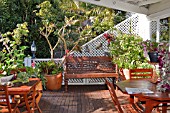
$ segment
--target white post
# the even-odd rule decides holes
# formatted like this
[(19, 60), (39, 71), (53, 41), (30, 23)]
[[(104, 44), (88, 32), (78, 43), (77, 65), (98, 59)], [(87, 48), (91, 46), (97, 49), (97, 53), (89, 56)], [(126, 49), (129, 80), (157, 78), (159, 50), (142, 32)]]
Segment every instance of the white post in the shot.
[(142, 40), (147, 40), (148, 39), (149, 40), (151, 36), (150, 33), (150, 22), (146, 15), (142, 14), (138, 14), (139, 18), (139, 22), (138, 27), (139, 25), (139, 36), (140, 36), (144, 39)]
[(160, 38), (160, 19), (157, 20), (157, 24), (156, 37), (156, 42), (159, 42)]
[(25, 57), (24, 60), (24, 65), (30, 67), (31, 67), (31, 57)]

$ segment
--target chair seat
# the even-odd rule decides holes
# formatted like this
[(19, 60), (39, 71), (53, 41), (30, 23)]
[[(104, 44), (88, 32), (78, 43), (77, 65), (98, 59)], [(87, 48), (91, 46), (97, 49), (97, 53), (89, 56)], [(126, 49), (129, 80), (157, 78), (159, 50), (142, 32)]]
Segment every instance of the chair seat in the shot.
[[(28, 97), (28, 103), (32, 111), (33, 110), (38, 110), (39, 113), (43, 113), (42, 112), (37, 102), (36, 103), (36, 98), (38, 98), (40, 93), (42, 93), (42, 91), (40, 90), (36, 90), (35, 96), (35, 100), (34, 104), (35, 104), (34, 108), (32, 108), (33, 98), (33, 92), (31, 92), (27, 95)], [(18, 107), (22, 112), (26, 107), (26, 106), (25, 102), (24, 97), (20, 96), (20, 97), (16, 99), (19, 99), (20, 103), (19, 103)], [(23, 111), (26, 112), (28, 111)], [(23, 108), (24, 108), (24, 109), (23, 110)]]
[(0, 113), (14, 113), (18, 112), (19, 113), (20, 112), (17, 105), (18, 105), (18, 102), (13, 102), (15, 103), (11, 102), (10, 103), (10, 98), (8, 98), (12, 95), (9, 95), (8, 88), (8, 86), (6, 85), (0, 85)]
[[(0, 113), (9, 113), (9, 110), (7, 104), (3, 103), (5, 104), (1, 104), (0, 107)], [(18, 103), (10, 103), (11, 107), (11, 109), (12, 113), (13, 113), (16, 108), (17, 110), (17, 107)]]

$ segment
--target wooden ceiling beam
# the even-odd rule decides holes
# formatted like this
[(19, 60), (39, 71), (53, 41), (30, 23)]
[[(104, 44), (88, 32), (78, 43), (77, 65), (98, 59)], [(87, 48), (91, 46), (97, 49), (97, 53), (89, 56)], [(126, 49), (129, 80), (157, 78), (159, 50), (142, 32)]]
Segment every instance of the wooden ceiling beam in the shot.
[(148, 13), (148, 9), (144, 7), (139, 7), (139, 6), (124, 2), (123, 2), (119, 0), (76, 0), (79, 1), (89, 3), (97, 5), (106, 7), (120, 10), (129, 12), (133, 12), (137, 13), (146, 14)]
[(142, 6), (151, 4), (161, 2), (163, 0), (149, 0), (145, 1), (142, 1), (138, 3), (138, 6)]

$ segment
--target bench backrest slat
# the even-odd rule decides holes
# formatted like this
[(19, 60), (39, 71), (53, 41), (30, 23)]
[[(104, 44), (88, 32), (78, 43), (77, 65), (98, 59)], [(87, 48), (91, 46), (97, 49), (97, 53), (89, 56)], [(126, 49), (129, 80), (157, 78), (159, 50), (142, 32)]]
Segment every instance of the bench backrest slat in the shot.
[(117, 67), (116, 65), (112, 63), (112, 59), (109, 57), (104, 56), (98, 57), (70, 57), (70, 56), (66, 58), (66, 72), (69, 73), (87, 73), (89, 72), (94, 73), (92, 72), (97, 73), (117, 73)]

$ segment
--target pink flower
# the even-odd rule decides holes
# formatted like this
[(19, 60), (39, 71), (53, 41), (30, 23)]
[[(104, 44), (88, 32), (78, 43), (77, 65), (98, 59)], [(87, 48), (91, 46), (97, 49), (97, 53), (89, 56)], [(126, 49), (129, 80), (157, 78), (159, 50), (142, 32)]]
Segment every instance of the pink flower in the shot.
[(66, 50), (66, 54), (70, 53), (69, 52), (69, 50)]
[(34, 61), (31, 65), (34, 69), (35, 66), (35, 63)]

